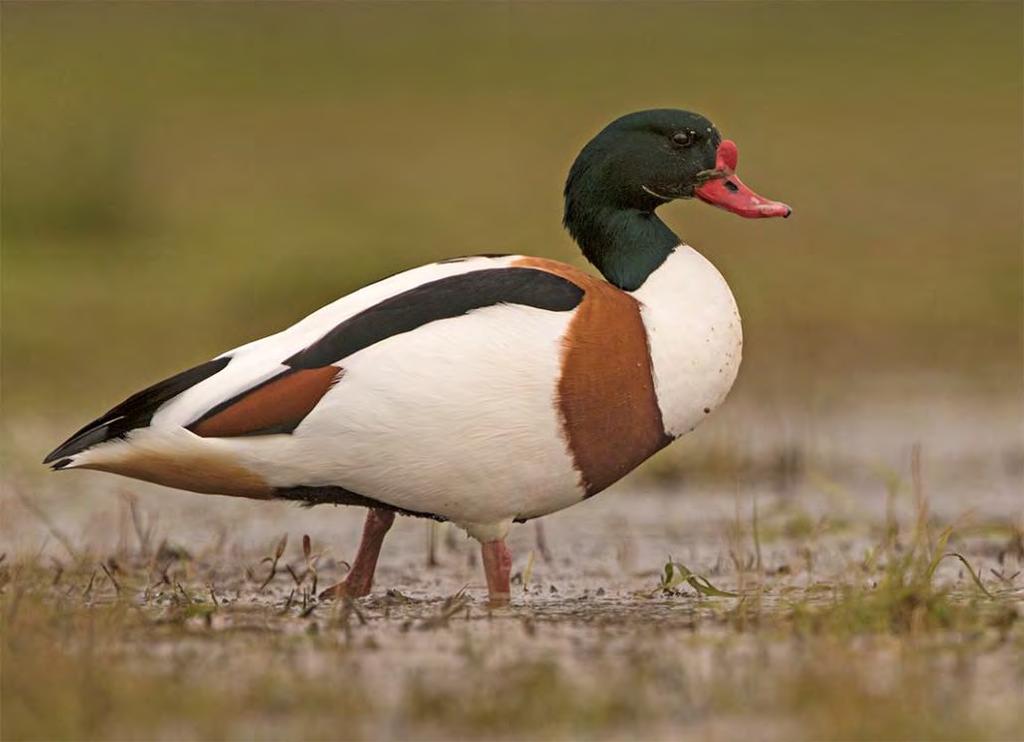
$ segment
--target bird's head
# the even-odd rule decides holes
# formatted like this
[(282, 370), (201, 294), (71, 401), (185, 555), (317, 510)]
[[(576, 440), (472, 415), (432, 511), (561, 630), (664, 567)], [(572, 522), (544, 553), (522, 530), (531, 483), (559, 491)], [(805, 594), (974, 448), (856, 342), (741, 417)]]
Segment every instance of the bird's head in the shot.
[(740, 181), (735, 174), (738, 156), (736, 143), (723, 139), (713, 123), (699, 114), (673, 109), (656, 109), (632, 113), (615, 120), (594, 137), (582, 150), (572, 167), (566, 185), (566, 223), (571, 227), (573, 210), (585, 204), (647, 212), (673, 200), (696, 198), (747, 218), (788, 217), (792, 210), (785, 204), (763, 198)]

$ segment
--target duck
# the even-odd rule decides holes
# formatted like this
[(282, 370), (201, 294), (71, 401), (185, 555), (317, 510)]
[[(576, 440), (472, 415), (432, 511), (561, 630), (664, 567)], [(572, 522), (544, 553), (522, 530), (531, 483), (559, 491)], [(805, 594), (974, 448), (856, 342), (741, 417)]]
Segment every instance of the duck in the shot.
[(451, 258), (400, 272), (354, 291), (274, 334), (245, 344), (142, 389), (77, 431), (43, 459), (54, 470), (97, 470), (197, 493), (304, 503), (360, 506), (368, 509), (358, 550), (344, 579), (321, 593), (321, 600), (369, 595), (382, 544), (397, 514), (452, 522), (479, 542), (490, 605), (509, 604), (512, 557), (505, 540), (511, 526), (579, 504), (603, 491), (662, 448), (693, 430), (720, 406), (736, 379), (742, 355), (741, 320), (733, 293), (717, 268), (675, 234), (655, 212), (672, 201), (696, 199), (745, 218), (789, 217), (790, 206), (761, 197), (736, 177), (738, 147), (701, 114), (677, 109), (651, 109), (620, 116), (597, 133), (579, 152), (565, 181), (563, 225), (600, 276), (560, 261), (526, 255), (487, 254)]

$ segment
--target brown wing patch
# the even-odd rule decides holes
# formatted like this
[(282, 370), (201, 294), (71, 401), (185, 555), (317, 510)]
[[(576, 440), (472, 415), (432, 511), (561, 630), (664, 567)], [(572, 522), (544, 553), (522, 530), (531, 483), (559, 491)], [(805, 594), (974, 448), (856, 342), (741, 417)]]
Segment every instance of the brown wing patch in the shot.
[(577, 284), (586, 292), (563, 340), (562, 374), (558, 386), (558, 402), (569, 447), (588, 497), (611, 485), (673, 439), (665, 433), (656, 395), (646, 331), (636, 299), (608, 283), (564, 263), (538, 258), (523, 258), (514, 264), (552, 272)]
[(192, 432), (202, 437), (232, 437), (291, 432), (312, 410), (340, 376), (342, 370), (334, 365), (310, 369), (289, 370), (274, 378), (213, 409), (189, 427)]

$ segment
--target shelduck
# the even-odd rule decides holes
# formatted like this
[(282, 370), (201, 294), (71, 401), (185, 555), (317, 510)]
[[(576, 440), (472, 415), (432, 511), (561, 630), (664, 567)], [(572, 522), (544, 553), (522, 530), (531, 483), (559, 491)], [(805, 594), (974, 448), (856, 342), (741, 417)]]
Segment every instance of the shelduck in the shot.
[(143, 389), (78, 431), (43, 460), (55, 470), (96, 469), (200, 493), (368, 507), (360, 549), (345, 580), (325, 591), (322, 598), (368, 594), (381, 545), (396, 513), (452, 521), (481, 543), (490, 601), (508, 602), (511, 557), (504, 540), (511, 525), (567, 508), (604, 490), (661, 448), (695, 428), (724, 400), (738, 372), (742, 342), (740, 317), (732, 293), (715, 266), (678, 238), (654, 212), (665, 203), (694, 197), (747, 218), (790, 216), (789, 206), (760, 197), (736, 178), (737, 148), (700, 114), (664, 109), (635, 112), (613, 121), (586, 145), (573, 163), (565, 187), (564, 225), (604, 280), (562, 262), (518, 254), (452, 258), (399, 273), (344, 296), (282, 331), (242, 346)]

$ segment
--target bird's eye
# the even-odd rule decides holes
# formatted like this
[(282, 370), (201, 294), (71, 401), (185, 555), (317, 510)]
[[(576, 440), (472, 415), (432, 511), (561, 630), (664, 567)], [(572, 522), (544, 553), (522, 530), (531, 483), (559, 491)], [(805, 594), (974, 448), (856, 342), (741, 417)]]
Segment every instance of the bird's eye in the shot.
[(692, 145), (694, 138), (693, 132), (687, 131), (682, 131), (673, 134), (672, 141), (677, 145), (684, 147)]

